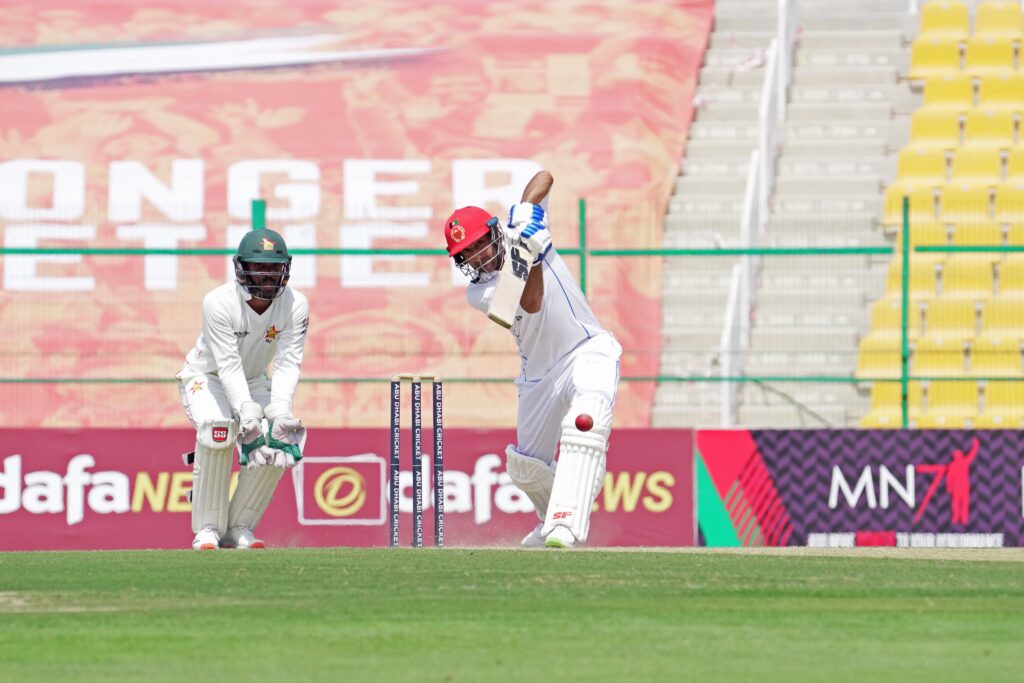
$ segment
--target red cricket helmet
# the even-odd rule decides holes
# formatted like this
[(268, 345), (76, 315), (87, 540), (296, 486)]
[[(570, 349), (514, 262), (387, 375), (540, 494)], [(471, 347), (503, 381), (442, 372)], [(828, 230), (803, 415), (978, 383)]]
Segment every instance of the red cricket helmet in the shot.
[(497, 218), (481, 208), (473, 206), (468, 206), (456, 210), (447, 220), (444, 228), (447, 250), (450, 256), (454, 256), (481, 238), (489, 234), (494, 236), (498, 225)]

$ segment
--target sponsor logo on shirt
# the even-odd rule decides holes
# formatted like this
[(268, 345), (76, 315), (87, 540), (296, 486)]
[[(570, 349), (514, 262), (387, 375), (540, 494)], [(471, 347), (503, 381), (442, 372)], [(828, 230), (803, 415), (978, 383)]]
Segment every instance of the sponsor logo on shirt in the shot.
[(250, 334), (248, 330), (244, 330), (242, 331), (234, 331), (234, 336), (238, 339), (243, 339)]

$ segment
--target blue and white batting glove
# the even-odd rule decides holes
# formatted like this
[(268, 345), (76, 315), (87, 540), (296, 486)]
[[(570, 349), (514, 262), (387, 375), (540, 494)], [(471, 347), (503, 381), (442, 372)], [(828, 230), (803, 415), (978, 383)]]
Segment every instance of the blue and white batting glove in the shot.
[(528, 249), (534, 257), (534, 264), (541, 262), (546, 257), (550, 250), (552, 245), (550, 233), (546, 226), (538, 222), (530, 222), (521, 228), (519, 232), (519, 239)]
[(524, 225), (535, 222), (540, 223), (544, 228), (548, 228), (548, 218), (542, 206), (527, 202), (522, 202), (511, 207), (509, 215), (509, 226), (519, 229)]

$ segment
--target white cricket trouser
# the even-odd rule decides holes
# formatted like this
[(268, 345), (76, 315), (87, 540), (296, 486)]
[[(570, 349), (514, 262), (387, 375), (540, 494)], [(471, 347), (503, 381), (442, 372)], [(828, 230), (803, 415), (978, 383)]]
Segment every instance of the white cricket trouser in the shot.
[(609, 333), (590, 338), (561, 360), (541, 379), (521, 385), (519, 391), (517, 441), (517, 451), (550, 464), (555, 458), (562, 429), (562, 421), (576, 396), (589, 393), (601, 395), (614, 407), (620, 371), (621, 346)]
[[(234, 418), (233, 412), (229, 403), (221, 381), (217, 375), (202, 373), (194, 375), (181, 377), (179, 381), (179, 391), (183, 408), (187, 417), (196, 428), (207, 420), (229, 420)], [(258, 403), (264, 408), (269, 404), (271, 397), (270, 379), (262, 377), (249, 382), (248, 386), (252, 400)]]

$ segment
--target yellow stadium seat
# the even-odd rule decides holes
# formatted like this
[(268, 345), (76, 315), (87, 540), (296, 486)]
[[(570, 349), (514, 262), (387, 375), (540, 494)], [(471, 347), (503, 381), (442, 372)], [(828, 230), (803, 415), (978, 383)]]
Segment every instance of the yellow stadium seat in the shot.
[[(1001, 245), (1003, 241), (1003, 232), (1001, 224), (993, 219), (988, 221), (974, 221), (955, 224), (952, 235), (952, 244), (959, 246), (994, 246)], [(999, 260), (1000, 256), (999, 252), (993, 252), (989, 260)]]
[(982, 333), (987, 336), (1024, 338), (1024, 299), (1010, 295), (1000, 295), (986, 302), (982, 311), (981, 324)]
[(1019, 181), (1024, 182), (1024, 145), (1020, 145), (1010, 149), (1007, 160), (1006, 175), (1006, 181)]
[(915, 347), (912, 359), (912, 374), (918, 378), (947, 377), (957, 377), (965, 375), (965, 350), (963, 341), (955, 338), (926, 335), (919, 340)]
[(930, 381), (926, 390), (925, 415), (936, 415), (972, 417), (978, 414), (978, 383), (973, 381)]
[[(901, 335), (902, 319), (902, 302), (898, 299), (887, 299), (883, 298), (874, 302), (871, 307), (869, 331), (868, 337), (878, 338), (880, 344), (884, 345), (882, 338), (899, 340)], [(921, 307), (915, 303), (911, 303), (907, 318), (907, 330), (908, 340), (913, 341), (919, 336), (921, 325)]]
[(923, 103), (923, 108), (951, 110), (963, 114), (974, 107), (974, 84), (971, 76), (959, 71), (955, 71), (932, 76), (927, 79), (924, 86)]
[(960, 114), (955, 111), (944, 109), (921, 108), (914, 111), (911, 117), (909, 146), (916, 148), (934, 148), (951, 151), (960, 145), (961, 131)]
[(1002, 110), (1020, 114), (1024, 109), (1024, 72), (1005, 72), (986, 76), (980, 79), (978, 98), (978, 107), (989, 110)]
[[(915, 253), (911, 259), (911, 265), (908, 280), (909, 298), (915, 302), (928, 301), (936, 296), (936, 266), (941, 260), (930, 258), (923, 258), (924, 255)], [(894, 259), (890, 262), (886, 284), (885, 299), (901, 302), (902, 297), (902, 265), (898, 259)]]
[(944, 222), (975, 222), (987, 220), (990, 216), (990, 207), (991, 201), (989, 188), (950, 182), (946, 184), (941, 191), (939, 217)]
[(936, 148), (921, 148), (905, 147), (899, 152), (897, 168), (897, 182), (916, 181), (912, 186), (939, 186), (947, 180), (947, 156), (944, 150)]
[(972, 344), (969, 357), (970, 361), (970, 375), (977, 377), (1024, 377), (1022, 370), (1021, 343), (1019, 339), (984, 334), (976, 339)]
[(1024, 297), (1024, 253), (1006, 253), (999, 266), (998, 273), (998, 287), (1000, 295), (1020, 298)]
[(974, 36), (992, 36), (998, 38), (1020, 41), (1024, 34), (1024, 15), (1019, 1), (1003, 0), (984, 0), (977, 5), (975, 16)]
[(970, 147), (983, 147), (1009, 151), (1014, 146), (1015, 124), (1015, 118), (1012, 112), (1000, 109), (990, 110), (980, 108), (967, 113), (964, 127), (963, 145)]
[[(900, 382), (874, 382), (871, 388), (871, 407), (869, 413), (861, 418), (859, 427), (864, 428), (898, 428), (902, 426), (902, 388)], [(921, 382), (908, 382), (908, 419), (916, 419), (921, 413)]]
[[(911, 223), (909, 244), (911, 248), (918, 246), (932, 246), (947, 245), (949, 241), (949, 230), (945, 224), (934, 221), (920, 221)], [(902, 227), (896, 230), (895, 247), (898, 252), (902, 247)]]
[(985, 426), (1008, 427), (1020, 427), (1024, 416), (1024, 382), (985, 382), (985, 409), (982, 414)]
[(972, 427), (976, 429), (1020, 429), (1024, 424), (1024, 416), (1018, 415), (985, 412), (972, 419)]
[(958, 0), (936, 0), (923, 5), (920, 10), (919, 36), (936, 36), (949, 37), (959, 40), (965, 40), (969, 34), (969, 19), (967, 6)]
[(1006, 223), (1018, 223), (1024, 220), (1024, 180), (1020, 181), (1012, 181), (1000, 184), (997, 188), (994, 208), (996, 220)]
[(901, 226), (903, 222), (903, 200), (905, 196), (909, 196), (910, 202), (910, 214), (909, 219), (912, 225), (921, 222), (936, 222), (936, 194), (931, 188), (921, 187), (908, 190), (895, 185), (886, 189), (885, 196), (885, 206), (883, 220), (883, 224), (889, 226)]
[(977, 331), (977, 315), (975, 306), (973, 302), (961, 299), (949, 299), (941, 297), (930, 302), (927, 307), (925, 318), (924, 336), (921, 341), (938, 339), (955, 340), (962, 342), (973, 338)]
[(924, 414), (914, 421), (913, 426), (920, 429), (964, 429), (970, 427), (973, 423), (974, 416), (953, 415), (941, 412)]
[(986, 301), (993, 297), (994, 283), (993, 267), (990, 259), (986, 254), (958, 253), (948, 257), (942, 268), (942, 296), (948, 298), (967, 299), (973, 301)]
[(908, 76), (910, 80), (924, 80), (950, 72), (961, 71), (961, 41), (956, 38), (940, 36), (920, 36), (912, 43)]
[(873, 338), (869, 336), (860, 341), (858, 353), (858, 361), (855, 376), (861, 379), (886, 378), (897, 378), (901, 376), (901, 369), (902, 365), (899, 339), (889, 339)]
[(1015, 246), (1024, 246), (1024, 222), (1012, 222), (1008, 225), (1007, 236), (1007, 244)]
[(1012, 40), (1002, 37), (989, 34), (970, 38), (967, 42), (964, 58), (964, 71), (974, 77), (979, 78), (997, 73), (1012, 72), (1015, 67), (1015, 48)]
[(951, 169), (951, 181), (960, 185), (969, 185), (985, 187), (994, 187), (1002, 181), (1002, 158), (999, 150), (987, 147), (965, 147), (957, 149), (954, 153)]

